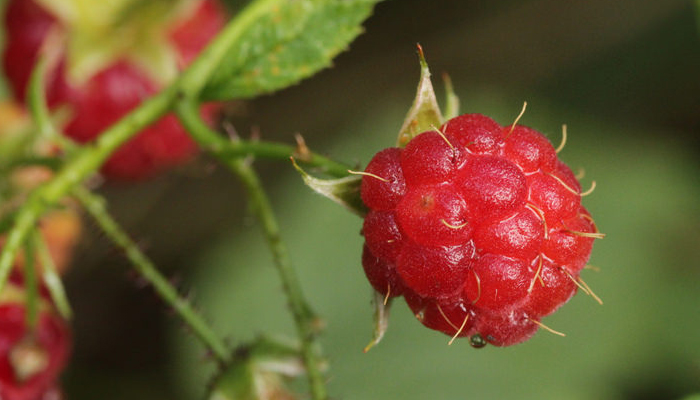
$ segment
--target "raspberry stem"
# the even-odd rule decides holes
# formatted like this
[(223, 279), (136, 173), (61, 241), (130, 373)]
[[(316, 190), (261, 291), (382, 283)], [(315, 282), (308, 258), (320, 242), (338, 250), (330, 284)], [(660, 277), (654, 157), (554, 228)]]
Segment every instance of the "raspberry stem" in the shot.
[(37, 252), (38, 257), (42, 267), (42, 275), (43, 281), (48, 289), (52, 300), (56, 305), (57, 309), (63, 318), (68, 319), (72, 318), (72, 310), (68, 301), (61, 279), (56, 270), (55, 264), (52, 258), (45, 240), (39, 232), (35, 230), (32, 239)]
[(325, 173), (334, 177), (344, 177), (348, 175), (349, 166), (312, 152), (305, 153), (303, 157), (299, 157), (297, 147), (281, 143), (240, 140), (233, 141), (221, 140), (216, 140), (215, 142), (209, 143), (204, 148), (216, 153), (220, 157), (237, 159), (236, 158), (248, 156), (288, 161), (291, 156), (302, 164), (313, 167), (319, 167)]
[(318, 331), (319, 321), (306, 300), (295, 272), (292, 266), (286, 245), (282, 239), (277, 221), (272, 206), (255, 170), (242, 157), (234, 158), (228, 157), (225, 153), (217, 150), (226, 148), (221, 141), (226, 141), (221, 136), (212, 131), (200, 117), (196, 103), (188, 99), (182, 99), (176, 106), (176, 112), (182, 123), (192, 135), (203, 147), (211, 149), (214, 155), (240, 179), (248, 193), (248, 197), (253, 207), (253, 211), (261, 225), (291, 309), (299, 338), (301, 342), (301, 350), (307, 372), (311, 395), (314, 400), (323, 400), (327, 399), (326, 387), (322, 374), (319, 369), (320, 361), (318, 346), (315, 339)]
[(177, 291), (157, 269), (150, 259), (140, 250), (138, 246), (109, 214), (106, 208), (106, 203), (103, 198), (91, 192), (82, 186), (78, 186), (73, 191), (74, 195), (110, 239), (124, 250), (125, 254), (137, 272), (152, 285), (154, 289), (163, 300), (172, 307), (216, 358), (219, 363), (224, 364), (229, 360), (229, 352), (224, 344), (207, 323)]
[(38, 320), (39, 294), (36, 272), (36, 261), (34, 243), (31, 241), (27, 241), (24, 246), (25, 259), (25, 263), (23, 271), (24, 275), (26, 291), (26, 307), (27, 311), (26, 316), (26, 320), (27, 326), (33, 330), (37, 325)]
[(71, 150), (77, 147), (70, 139), (58, 132), (53, 123), (45, 97), (43, 94), (45, 86), (46, 59), (43, 57), (38, 60), (30, 78), (27, 97), (29, 101), (29, 110), (36, 127), (38, 135), (56, 143), (64, 150)]
[(4, 286), (12, 267), (15, 256), (42, 214), (50, 207), (56, 204), (69, 192), (80, 185), (85, 179), (96, 171), (110, 155), (126, 141), (167, 112), (176, 92), (171, 88), (147, 100), (139, 107), (104, 132), (93, 144), (83, 146), (73, 153), (71, 158), (52, 180), (32, 192), (17, 213), (13, 227), (8, 234), (6, 242), (0, 255), (0, 291)]

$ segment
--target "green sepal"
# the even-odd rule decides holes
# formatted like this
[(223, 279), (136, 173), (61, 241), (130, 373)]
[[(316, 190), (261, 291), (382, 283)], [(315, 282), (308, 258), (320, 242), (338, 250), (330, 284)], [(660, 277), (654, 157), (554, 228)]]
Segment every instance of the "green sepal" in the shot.
[(351, 41), (362, 32), (361, 24), (371, 14), (373, 7), (379, 0), (256, 0), (249, 5), (244, 12), (249, 12), (250, 17), (239, 40), (232, 46), (201, 94), (202, 100), (224, 100), (248, 98), (278, 90), (292, 85), (331, 65), (331, 61), (336, 55), (345, 50)]
[(423, 132), (440, 127), (444, 120), (438, 104), (431, 80), (431, 74), (423, 52), (422, 47), (418, 44), (418, 51), (421, 69), (420, 77), (415, 99), (412, 106), (407, 114), (403, 124), (398, 134), (397, 143), (397, 147), (403, 147), (414, 137)]
[(451, 79), (448, 74), (444, 73), (443, 76), (443, 80), (445, 88), (446, 96), (445, 120), (449, 120), (458, 116), (459, 115), (460, 101), (454, 90)]
[(362, 175), (351, 175), (346, 177), (334, 179), (322, 179), (311, 176), (300, 167), (297, 164), (293, 158), (292, 162), (296, 170), (300, 173), (305, 184), (318, 193), (337, 203), (361, 217), (364, 217), (367, 212), (367, 208), (362, 201), (360, 195), (360, 187), (362, 179)]
[(383, 339), (385, 333), (388, 328), (390, 309), (393, 299), (384, 296), (375, 290), (373, 295), (374, 317), (374, 327), (373, 336), (370, 342), (365, 347), (363, 351), (366, 353)]
[(290, 378), (297, 377), (305, 373), (305, 368), (298, 346), (280, 342), (266, 337), (259, 337), (253, 343), (241, 346), (236, 349), (230, 362), (222, 367), (210, 386), (207, 400), (272, 400), (278, 398), (292, 398), (292, 393), (286, 388), (285, 381)]

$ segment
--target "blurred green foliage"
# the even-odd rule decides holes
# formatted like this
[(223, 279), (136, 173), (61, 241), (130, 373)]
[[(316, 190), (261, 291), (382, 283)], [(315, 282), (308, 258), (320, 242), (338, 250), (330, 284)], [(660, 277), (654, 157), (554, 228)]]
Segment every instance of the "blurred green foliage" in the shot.
[[(361, 350), (371, 337), (370, 290), (360, 266), (360, 219), (308, 190), (290, 166), (262, 161), (258, 163), (279, 215), (284, 237), (310, 300), (328, 324), (322, 341), (330, 362), (329, 387), (336, 399), (678, 399), (700, 391), (700, 141), (700, 52), (694, 3), (686, 0), (636, 0), (572, 2), (549, 0), (479, 2), (402, 0), (382, 2), (366, 26), (367, 32), (334, 62), (336, 67), (279, 94), (228, 106), (228, 116), (242, 135), (259, 126), (264, 139), (293, 143), (293, 132), (302, 132), (312, 149), (363, 166), (378, 149), (392, 145), (414, 92), (419, 70), (414, 45), (421, 41), (439, 87), (440, 71), (450, 72), (464, 112), (486, 113), (505, 125), (514, 119), (526, 99), (529, 108), (521, 123), (537, 128), (558, 144), (561, 124), (568, 124), (569, 141), (561, 156), (573, 169), (586, 168), (583, 186), (595, 179), (599, 186), (584, 202), (607, 237), (595, 244), (591, 263), (602, 271), (585, 271), (583, 277), (604, 301), (603, 307), (581, 293), (544, 323), (567, 334), (564, 339), (541, 330), (531, 341), (513, 348), (474, 350), (461, 340), (448, 347), (448, 337), (421, 327), (402, 301), (396, 301), (386, 339), (365, 355)], [(105, 189), (119, 218), (144, 244), (156, 263), (178, 279), (214, 326), (235, 345), (263, 332), (293, 337), (293, 327), (270, 256), (246, 209), (236, 179), (202, 161), (184, 172), (132, 187), (110, 186)], [(68, 291), (76, 312), (75, 358), (65, 382), (69, 399), (200, 399), (212, 365), (196, 342), (147, 290), (125, 278), (126, 262), (97, 236), (87, 238), (68, 278)]]

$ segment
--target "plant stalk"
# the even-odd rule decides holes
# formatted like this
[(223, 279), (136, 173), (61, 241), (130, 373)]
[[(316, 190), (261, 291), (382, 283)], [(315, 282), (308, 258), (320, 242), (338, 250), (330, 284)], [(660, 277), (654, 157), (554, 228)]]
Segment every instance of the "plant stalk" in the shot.
[(231, 158), (224, 150), (228, 147), (219, 142), (226, 140), (212, 130), (201, 120), (196, 103), (183, 98), (176, 106), (176, 112), (182, 123), (202, 147), (211, 149), (214, 155), (235, 174), (240, 178), (247, 192), (255, 214), (261, 225), (290, 306), (301, 345), (302, 356), (306, 367), (311, 395), (314, 400), (324, 400), (328, 398), (323, 375), (320, 369), (321, 362), (316, 342), (316, 338), (320, 324), (318, 319), (312, 311), (306, 300), (295, 272), (292, 266), (287, 248), (281, 237), (279, 227), (273, 209), (257, 175), (251, 166), (242, 158)]
[(94, 219), (109, 238), (123, 250), (137, 272), (152, 285), (154, 289), (163, 300), (172, 307), (200, 340), (216, 358), (219, 363), (224, 364), (229, 360), (229, 352), (224, 344), (200, 315), (194, 309), (187, 300), (182, 297), (173, 286), (157, 269), (148, 257), (140, 250), (138, 246), (108, 213), (104, 199), (79, 185), (73, 192), (75, 196)]

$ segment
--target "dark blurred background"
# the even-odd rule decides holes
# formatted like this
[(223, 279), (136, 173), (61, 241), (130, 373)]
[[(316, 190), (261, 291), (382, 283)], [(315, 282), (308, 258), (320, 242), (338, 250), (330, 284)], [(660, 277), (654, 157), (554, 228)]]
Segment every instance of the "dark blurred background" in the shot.
[[(378, 149), (392, 145), (414, 93), (419, 71), (414, 45), (423, 45), (440, 96), (444, 95), (440, 75), (448, 72), (462, 101), (462, 112), (484, 112), (503, 124), (511, 123), (526, 100), (529, 108), (520, 123), (537, 128), (558, 144), (562, 124), (568, 124), (569, 142), (560, 155), (574, 170), (585, 168), (584, 188), (596, 179), (598, 190), (584, 201), (607, 238), (596, 243), (591, 261), (601, 272), (585, 271), (584, 278), (604, 301), (603, 307), (581, 293), (545, 323), (568, 334), (565, 339), (541, 331), (530, 342), (511, 348), (474, 350), (462, 341), (447, 347), (449, 338), (421, 327), (401, 301), (396, 302), (386, 340), (366, 355), (361, 350), (371, 336), (370, 290), (360, 267), (361, 220), (307, 190), (288, 164), (261, 160), (257, 164), (278, 212), (283, 232), (306, 292), (328, 326), (322, 341), (330, 361), (330, 391), (337, 399), (679, 399), (700, 391), (700, 53), (698, 11), (693, 2), (680, 0), (503, 1), (389, 0), (378, 5), (363, 34), (329, 69), (297, 86), (255, 100), (227, 105), (226, 116), (243, 136), (256, 129), (263, 139), (293, 143), (293, 133), (302, 133), (311, 149), (362, 167)], [(235, 178), (206, 158), (156, 180), (136, 185), (107, 185), (103, 190), (117, 219), (123, 223), (160, 267), (185, 291), (232, 346), (250, 339), (260, 332), (293, 336), (293, 327), (268, 253)], [(196, 341), (128, 268), (126, 260), (91, 226), (66, 281), (76, 314), (74, 361), (64, 380), (69, 399), (200, 399), (213, 367)], [(231, 11), (246, 2), (231, 0)]]

